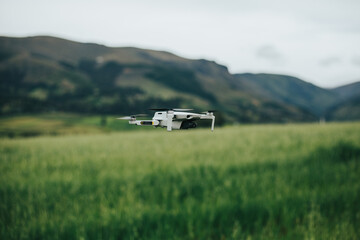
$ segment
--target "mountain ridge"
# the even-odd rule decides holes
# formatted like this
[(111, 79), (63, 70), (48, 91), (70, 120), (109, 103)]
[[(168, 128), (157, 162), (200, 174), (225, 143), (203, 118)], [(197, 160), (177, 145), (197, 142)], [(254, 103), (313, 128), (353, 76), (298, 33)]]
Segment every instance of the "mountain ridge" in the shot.
[(356, 82), (351, 83), (334, 88), (330, 89), (330, 90), (338, 95), (343, 99), (348, 99), (360, 94), (360, 81), (356, 81)]
[(205, 59), (187, 59), (168, 52), (130, 47), (109, 47), (93, 43), (82, 43), (46, 36), (21, 38), (0, 37), (0, 71), (1, 89), (0, 114), (7, 114), (46, 111), (63, 111), (108, 114), (121, 114), (132, 113), (153, 107), (187, 107), (192, 106), (200, 109), (219, 108), (227, 121), (254, 122), (276, 122), (313, 121), (326, 114), (327, 110), (338, 103), (347, 99), (347, 94), (342, 95), (335, 89), (327, 90), (291, 76), (272, 74), (230, 74), (227, 67)]
[(265, 96), (271, 99), (275, 99), (281, 102), (294, 104), (300, 107), (307, 108), (313, 113), (319, 117), (321, 117), (325, 114), (326, 110), (336, 102), (338, 98), (337, 94), (317, 86), (309, 82), (304, 81), (298, 78), (286, 75), (270, 74), (254, 74), (246, 73), (244, 74), (236, 74), (235, 76), (241, 81), (250, 86), (250, 90), (256, 94)]

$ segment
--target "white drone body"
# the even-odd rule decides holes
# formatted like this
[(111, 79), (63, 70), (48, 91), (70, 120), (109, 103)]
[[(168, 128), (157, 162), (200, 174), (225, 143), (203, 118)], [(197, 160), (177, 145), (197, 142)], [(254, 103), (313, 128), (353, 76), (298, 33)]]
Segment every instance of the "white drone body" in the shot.
[(201, 120), (205, 119), (212, 120), (211, 127), (211, 131), (215, 130), (214, 129), (215, 117), (213, 111), (209, 111), (202, 113), (196, 113), (186, 112), (193, 109), (149, 109), (156, 111), (152, 119), (153, 120), (136, 120), (136, 116), (143, 116), (142, 114), (119, 118), (117, 119), (125, 120), (129, 120), (129, 124), (144, 126), (151, 126), (158, 127), (167, 128), (167, 131), (171, 131), (174, 129), (179, 130), (192, 128), (196, 128), (197, 125), (195, 121), (197, 120)]

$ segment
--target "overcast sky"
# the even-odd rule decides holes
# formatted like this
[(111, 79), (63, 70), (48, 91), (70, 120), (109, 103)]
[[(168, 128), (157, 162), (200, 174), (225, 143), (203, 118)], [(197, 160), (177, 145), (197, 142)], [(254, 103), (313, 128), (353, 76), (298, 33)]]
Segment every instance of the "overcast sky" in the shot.
[(94, 42), (116, 47), (129, 46), (169, 51), (181, 56), (193, 59), (205, 58), (227, 66), (231, 73), (254, 72), (289, 74), (323, 87), (332, 87), (360, 80), (360, 0), (270, 0), (239, 1), (233, 0), (135, 0), (131, 1), (113, 0), (0, 0), (0, 36), (19, 36), (50, 35), (83, 42)]

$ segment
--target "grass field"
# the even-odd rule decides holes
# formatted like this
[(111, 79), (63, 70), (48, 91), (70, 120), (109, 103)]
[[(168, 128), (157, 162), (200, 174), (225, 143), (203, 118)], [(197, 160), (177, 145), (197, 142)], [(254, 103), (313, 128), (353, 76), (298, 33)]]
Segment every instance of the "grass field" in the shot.
[(63, 135), (86, 134), (104, 133), (118, 131), (135, 130), (137, 126), (130, 126), (127, 121), (120, 121), (116, 119), (117, 116), (82, 115), (78, 114), (60, 113), (49, 113), (29, 115), (11, 116), (0, 117), (0, 137), (8, 137), (12, 138), (25, 137), (30, 137), (48, 135), (54, 136)]
[(9, 139), (0, 139), (0, 239), (360, 239), (360, 123), (333, 123), (324, 125), (315, 124), (242, 126), (219, 128), (212, 133), (207, 129), (168, 132), (164, 131), (138, 131), (103, 134)]

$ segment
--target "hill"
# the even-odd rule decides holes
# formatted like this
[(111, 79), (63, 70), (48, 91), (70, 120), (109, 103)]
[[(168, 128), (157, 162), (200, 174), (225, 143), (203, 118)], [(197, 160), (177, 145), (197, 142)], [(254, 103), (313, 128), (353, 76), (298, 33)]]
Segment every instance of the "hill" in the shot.
[(355, 121), (360, 119), (360, 95), (356, 95), (358, 96), (353, 97), (338, 104), (332, 107), (328, 110), (326, 118), (330, 120), (345, 121)]
[(350, 84), (331, 89), (329, 89), (339, 97), (339, 101), (335, 104), (329, 108), (326, 114), (326, 118), (329, 120), (346, 121), (354, 121), (360, 119), (360, 82), (356, 82)]
[(338, 100), (338, 94), (330, 90), (322, 89), (304, 81), (288, 76), (265, 74), (230, 74), (227, 68), (212, 61), (202, 59), (196, 60), (186, 59), (167, 52), (127, 47), (113, 48), (91, 43), (81, 43), (45, 36), (22, 38), (0, 37), (0, 115), (61, 111), (65, 112), (99, 114), (130, 114), (143, 112), (152, 107), (192, 107), (200, 110), (219, 109), (223, 118), (228, 121), (245, 122), (277, 122), (314, 121)]
[(338, 95), (341, 98), (346, 100), (357, 96), (360, 96), (360, 81), (358, 82), (356, 82), (342, 86), (335, 88), (331, 89), (331, 91)]
[(291, 76), (270, 74), (254, 74), (246, 73), (244, 74), (237, 74), (235, 75), (242, 86), (258, 96), (263, 96), (269, 99), (279, 101), (283, 103), (291, 104), (310, 111), (314, 114), (320, 117), (324, 115), (327, 109), (338, 101), (338, 96), (337, 94)]

